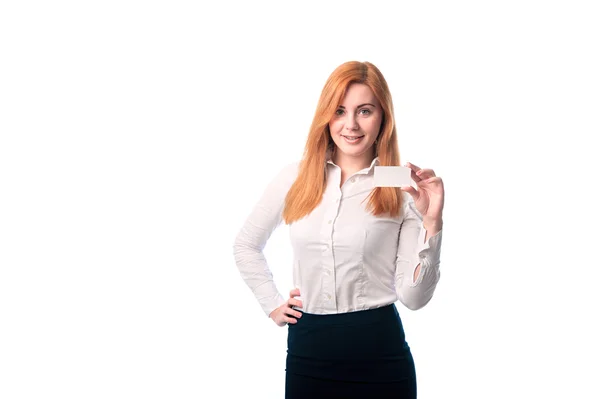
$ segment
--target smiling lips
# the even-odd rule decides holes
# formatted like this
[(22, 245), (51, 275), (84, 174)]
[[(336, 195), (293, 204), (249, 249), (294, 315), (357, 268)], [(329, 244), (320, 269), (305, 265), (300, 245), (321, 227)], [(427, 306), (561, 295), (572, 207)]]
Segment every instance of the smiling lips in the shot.
[(359, 142), (363, 140), (361, 139), (364, 138), (364, 134), (363, 136), (350, 136), (342, 135), (342, 136), (345, 140), (347, 143), (354, 144)]

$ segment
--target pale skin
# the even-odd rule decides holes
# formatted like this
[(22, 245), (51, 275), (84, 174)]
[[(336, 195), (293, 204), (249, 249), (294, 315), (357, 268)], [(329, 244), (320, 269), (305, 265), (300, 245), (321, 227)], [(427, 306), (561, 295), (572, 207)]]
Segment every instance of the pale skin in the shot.
[[(333, 162), (341, 168), (341, 186), (351, 176), (357, 172), (369, 166), (374, 158), (376, 149), (374, 144), (379, 134), (383, 118), (383, 111), (378, 101), (370, 88), (364, 84), (354, 83), (349, 86), (345, 96), (329, 123), (329, 129), (335, 145), (335, 150), (332, 157)], [(423, 224), (426, 231), (425, 242), (440, 231), (443, 225), (442, 214), (444, 203), (444, 188), (442, 179), (431, 169), (421, 168), (407, 161), (405, 166), (411, 168), (411, 177), (418, 187), (406, 186), (400, 188), (413, 197), (416, 208), (423, 217)], [(279, 326), (298, 323), (296, 319), (301, 317), (302, 313), (292, 308), (292, 305), (302, 309), (302, 302), (294, 298), (301, 295), (298, 288), (291, 290), (289, 299), (268, 316)], [(415, 269), (412, 281), (417, 281), (422, 266), (419, 264)], [(349, 143), (348, 139), (360, 137), (356, 143)]]

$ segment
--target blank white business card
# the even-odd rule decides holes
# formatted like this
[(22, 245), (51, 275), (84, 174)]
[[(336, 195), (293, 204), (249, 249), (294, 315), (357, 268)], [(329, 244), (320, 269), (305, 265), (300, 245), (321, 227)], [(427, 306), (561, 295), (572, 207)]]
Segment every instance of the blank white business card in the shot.
[(403, 166), (375, 166), (374, 173), (374, 183), (375, 187), (394, 187), (409, 186), (412, 184), (411, 169)]

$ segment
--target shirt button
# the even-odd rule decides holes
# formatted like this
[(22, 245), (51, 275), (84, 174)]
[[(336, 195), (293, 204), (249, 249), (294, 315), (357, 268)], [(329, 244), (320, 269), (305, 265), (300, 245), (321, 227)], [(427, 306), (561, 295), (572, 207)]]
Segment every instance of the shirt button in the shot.
[(330, 275), (330, 271), (329, 270), (325, 270), (324, 273), (327, 277), (328, 276)]
[(356, 179), (357, 178), (352, 177), (354, 178), (351, 178), (351, 182), (354, 183)]
[(331, 295), (329, 294), (324, 294), (324, 298), (327, 300), (330, 300), (331, 299)]
[(331, 224), (332, 222), (332, 220), (330, 220), (329, 219), (328, 224)]

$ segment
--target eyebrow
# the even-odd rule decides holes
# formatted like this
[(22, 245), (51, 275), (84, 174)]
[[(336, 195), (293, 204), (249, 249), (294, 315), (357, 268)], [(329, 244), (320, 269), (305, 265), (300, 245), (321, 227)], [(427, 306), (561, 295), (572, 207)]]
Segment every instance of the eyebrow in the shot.
[[(370, 106), (374, 107), (376, 106), (370, 103), (363, 103), (365, 104), (361, 104), (356, 107), (359, 108), (360, 108), (364, 106)], [(338, 107), (341, 108), (345, 109), (345, 107), (341, 105)]]

